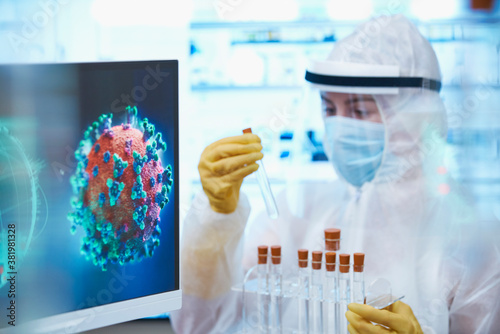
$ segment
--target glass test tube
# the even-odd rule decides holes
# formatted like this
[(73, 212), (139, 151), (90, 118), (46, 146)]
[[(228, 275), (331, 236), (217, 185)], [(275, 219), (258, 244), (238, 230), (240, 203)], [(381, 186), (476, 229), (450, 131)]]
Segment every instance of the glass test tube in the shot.
[(268, 253), (268, 246), (258, 246), (258, 266), (257, 270), (258, 278), (258, 298), (257, 302), (258, 322), (259, 332), (267, 332), (269, 325), (269, 294), (267, 257)]
[(335, 269), (336, 269), (336, 252), (326, 252), (325, 255), (326, 268), (325, 281), (324, 298), (325, 296), (325, 332), (329, 334), (335, 334), (339, 333), (339, 289), (338, 274)]
[(271, 333), (282, 333), (282, 277), (281, 254), (281, 246), (277, 245), (275, 246), (271, 246), (271, 272), (270, 276), (271, 280), (271, 285), (270, 289), (271, 297)]
[[(340, 253), (341, 243), (340, 245), (341, 235), (341, 230), (337, 228), (328, 228), (324, 230), (325, 244), (325, 251), (331, 251), (336, 253)], [(336, 281), (336, 292), (337, 294), (334, 305), (329, 305), (329, 308), (334, 308), (334, 318), (333, 320), (334, 324), (329, 324), (336, 326), (336, 333), (339, 333), (340, 325), (340, 318), (345, 315), (341, 311), (340, 307), (340, 303), (338, 273), (334, 272)], [(333, 260), (335, 263), (335, 256)], [(335, 265), (334, 267), (333, 267), (335, 272)]]
[(339, 254), (339, 282), (340, 304), (340, 334), (347, 334), (348, 332), (347, 325), (348, 327), (348, 322), (345, 316), (345, 312), (348, 310), (347, 305), (351, 302), (350, 287), (350, 254)]
[(299, 333), (309, 333), (309, 293), (310, 273), (308, 269), (308, 250), (300, 249), (298, 252), (298, 262), (299, 268), (298, 289), (298, 325)]
[(322, 261), (322, 257), (323, 253), (320, 251), (312, 251), (312, 275), (310, 292), (311, 306), (311, 315), (310, 320), (311, 328), (311, 332), (317, 334), (323, 334), (323, 280), (321, 268)]
[(365, 303), (365, 297), (364, 274), (364, 261), (365, 253), (354, 253), (353, 256), (354, 260), (353, 271), (353, 285), (352, 290), (353, 298), (353, 302), (363, 304)]
[[(258, 183), (265, 203), (268, 216), (272, 219), (278, 219), (279, 213), (277, 207), (269, 182), (262, 160), (258, 160), (256, 163), (260, 166), (256, 172)], [(251, 127), (243, 130), (243, 133), (252, 133)]]

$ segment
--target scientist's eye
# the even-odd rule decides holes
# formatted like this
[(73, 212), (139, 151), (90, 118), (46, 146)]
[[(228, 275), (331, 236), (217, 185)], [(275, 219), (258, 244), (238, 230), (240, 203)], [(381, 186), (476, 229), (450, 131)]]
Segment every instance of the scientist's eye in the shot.
[(324, 115), (327, 117), (331, 116), (335, 116), (336, 114), (336, 109), (332, 108), (325, 108), (323, 109), (324, 111)]
[(369, 111), (360, 109), (355, 109), (354, 112), (355, 118), (361, 119), (365, 119), (369, 117), (370, 115)]

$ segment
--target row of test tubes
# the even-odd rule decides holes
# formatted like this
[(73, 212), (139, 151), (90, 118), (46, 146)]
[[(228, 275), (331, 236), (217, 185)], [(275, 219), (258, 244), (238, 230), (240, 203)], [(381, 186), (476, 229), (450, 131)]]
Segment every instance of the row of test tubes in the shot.
[[(353, 253), (353, 269), (351, 277), (350, 254), (340, 254), (340, 229), (325, 229), (325, 246), (324, 250), (313, 251), (309, 259), (309, 251), (305, 249), (298, 250), (298, 273), (292, 278), (295, 291), (297, 328), (292, 331), (296, 333), (348, 333), (347, 327), (348, 323), (344, 315), (350, 302), (365, 303), (364, 270), (364, 253)], [(281, 263), (281, 246), (270, 246), (270, 262), (268, 266), (268, 246), (258, 246), (257, 291), (258, 327), (258, 331), (262, 333), (284, 333), (289, 331), (284, 328), (282, 320), (284, 303), (283, 298), (287, 293), (283, 291), (283, 273)]]
[(258, 246), (258, 284), (257, 293), (258, 291), (257, 307), (259, 319), (258, 320), (258, 328), (260, 333), (282, 333), (283, 299), (282, 281), (283, 275), (281, 261), (281, 245), (271, 246), (271, 260), (270, 269), (267, 264), (268, 254), (268, 246)]

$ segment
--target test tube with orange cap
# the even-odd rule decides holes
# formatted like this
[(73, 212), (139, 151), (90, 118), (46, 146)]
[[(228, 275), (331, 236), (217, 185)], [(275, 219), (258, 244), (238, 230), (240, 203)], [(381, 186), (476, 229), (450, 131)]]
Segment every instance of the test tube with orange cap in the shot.
[(340, 305), (340, 333), (347, 334), (348, 332), (347, 325), (348, 327), (348, 322), (346, 318), (343, 314), (348, 310), (347, 305), (351, 302), (350, 287), (350, 254), (339, 254), (339, 283)]
[(271, 247), (271, 261), (270, 280), (271, 284), (270, 288), (271, 298), (271, 332), (276, 333), (280, 333), (282, 328), (282, 277), (281, 254), (281, 246), (275, 245)]
[(338, 252), (340, 249), (340, 242), (341, 230), (337, 228), (328, 228), (324, 230), (325, 244), (325, 251), (331, 251)]
[(322, 265), (322, 258), (323, 254), (322, 251), (312, 251), (312, 263), (311, 261), (312, 272), (311, 287), (310, 296), (312, 305), (311, 306), (311, 317), (310, 321), (312, 329), (312, 333), (323, 333), (323, 277), (321, 269)]
[[(270, 185), (262, 160), (258, 160), (256, 163), (260, 166), (256, 172), (258, 183), (265, 203), (268, 216), (272, 219), (278, 219), (279, 214), (275, 200)], [(251, 127), (243, 130), (243, 133), (252, 133)]]
[(324, 294), (326, 311), (325, 312), (328, 316), (326, 317), (325, 328), (325, 333), (335, 334), (340, 332), (338, 327), (340, 314), (339, 301), (339, 288), (338, 275), (336, 269), (336, 252), (326, 252), (325, 255), (326, 270), (325, 277)]
[(257, 306), (259, 326), (261, 332), (267, 332), (269, 325), (269, 303), (268, 266), (267, 262), (268, 258), (268, 246), (262, 245), (258, 247), (258, 263), (257, 268), (258, 282), (258, 293)]
[(353, 302), (358, 303), (365, 304), (365, 297), (364, 274), (364, 263), (365, 253), (354, 253), (353, 256), (354, 260), (353, 269), (353, 285), (352, 290), (353, 298)]
[(299, 269), (298, 286), (299, 290), (298, 303), (298, 327), (299, 333), (309, 333), (309, 294), (310, 274), (308, 268), (308, 250), (304, 249), (298, 249), (298, 263)]

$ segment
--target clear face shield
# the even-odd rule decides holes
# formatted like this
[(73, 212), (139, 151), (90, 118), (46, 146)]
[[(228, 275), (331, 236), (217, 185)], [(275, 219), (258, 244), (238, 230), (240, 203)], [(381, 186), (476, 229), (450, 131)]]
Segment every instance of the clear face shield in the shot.
[[(299, 114), (299, 119), (294, 130), (292, 150), (290, 154), (291, 166), (289, 170), (291, 174), (287, 179), (287, 185), (300, 193), (302, 187), (299, 183), (316, 182), (324, 183), (328, 181), (340, 180), (351, 189), (360, 189), (376, 182), (386, 182), (406, 172), (395, 170), (401, 167), (401, 158), (407, 159), (413, 145), (424, 137), (422, 126), (435, 116), (434, 109), (441, 109), (442, 105), (438, 93), (441, 85), (439, 81), (426, 78), (399, 76), (399, 66), (391, 66), (325, 61), (315, 61), (310, 64), (306, 73), (307, 86), (304, 91)], [(299, 195), (290, 190), (288, 197), (290, 207), (300, 208)], [(420, 155), (414, 157), (413, 165), (418, 164), (421, 160)], [(435, 128), (440, 128), (441, 136), (443, 124), (439, 122)]]

